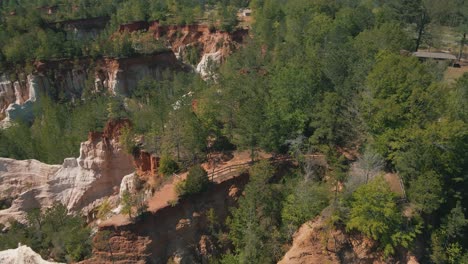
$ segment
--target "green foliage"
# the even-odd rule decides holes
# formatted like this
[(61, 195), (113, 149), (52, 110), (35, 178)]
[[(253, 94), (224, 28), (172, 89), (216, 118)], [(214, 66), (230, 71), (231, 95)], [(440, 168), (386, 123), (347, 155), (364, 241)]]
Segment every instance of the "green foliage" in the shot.
[(235, 256), (230, 255), (224, 256), (222, 263), (230, 263), (236, 258), (238, 263), (269, 263), (279, 259), (283, 253), (281, 249), (281, 242), (279, 227), (281, 217), (281, 196), (276, 194), (274, 186), (268, 183), (273, 173), (273, 169), (267, 161), (261, 161), (252, 167), (250, 171), (250, 178), (251, 180), (245, 189), (245, 195), (239, 199), (239, 208), (232, 208), (232, 217), (228, 219), (227, 223), (229, 227), (229, 237), (235, 248)]
[(352, 126), (350, 113), (346, 109), (346, 101), (336, 93), (325, 93), (322, 103), (318, 104), (315, 114), (311, 123), (311, 127), (315, 130), (310, 139), (312, 144), (321, 145), (325, 144), (336, 145), (340, 145), (344, 146), (349, 138), (353, 138), (353, 126)]
[(381, 177), (375, 179), (368, 184), (357, 189), (353, 195), (349, 219), (346, 224), (347, 230), (357, 230), (361, 232), (375, 240), (379, 241), (384, 252), (387, 256), (395, 253), (396, 246), (408, 247), (416, 235), (419, 231), (417, 229), (406, 232), (405, 230), (403, 217), (396, 203), (396, 196), (389, 188), (388, 184)]
[(283, 203), (283, 208), (281, 214), (283, 223), (287, 225), (291, 225), (296, 228), (317, 215), (328, 205), (329, 199), (328, 195), (329, 193), (328, 187), (324, 184), (320, 185), (311, 181), (299, 181), (296, 187), (292, 193), (288, 195)]
[(135, 144), (134, 140), (134, 136), (135, 136), (132, 130), (133, 129), (127, 126), (126, 126), (120, 130), (120, 133), (119, 142), (123, 148), (126, 153), (131, 154), (135, 153), (136, 150), (137, 152), (137, 147)]
[(214, 235), (216, 231), (216, 230), (219, 226), (220, 225), (218, 217), (216, 214), (214, 209), (212, 208), (211, 208), (206, 212), (206, 216), (209, 226), (210, 232)]
[(179, 170), (179, 167), (176, 161), (174, 161), (171, 157), (167, 155), (163, 155), (160, 160), (159, 165), (159, 173), (163, 174), (161, 175), (167, 176), (171, 175)]
[(200, 123), (196, 115), (191, 110), (189, 105), (179, 101), (180, 104), (185, 104), (179, 109), (177, 109), (170, 115), (163, 134), (161, 147), (165, 153), (170, 153), (176, 156), (179, 161), (182, 159), (195, 161), (200, 158), (200, 156), (206, 148), (206, 132), (204, 128)]
[(132, 218), (132, 208), (135, 204), (135, 200), (131, 193), (127, 190), (123, 192), (121, 196), (121, 205), (122, 207), (121, 212), (124, 214), (128, 215), (129, 218)]
[(441, 203), (444, 201), (443, 196), (443, 188), (442, 184), (441, 177), (434, 172), (430, 172), (432, 171), (419, 175), (417, 178), (410, 182), (410, 188), (408, 192), (409, 197), (413, 203), (417, 206), (418, 210), (429, 214), (438, 209)]
[(33, 145), (31, 141), (31, 132), (27, 124), (20, 122), (12, 124), (8, 129), (0, 129), (0, 157), (8, 157), (16, 159), (26, 159), (34, 156), (34, 149)]
[(384, 134), (384, 132), (399, 128), (406, 125), (411, 125), (420, 126), (424, 122), (434, 117), (436, 108), (434, 106), (436, 102), (431, 95), (434, 87), (430, 87), (433, 78), (427, 68), (414, 57), (404, 57), (386, 52), (378, 55), (377, 63), (370, 73), (367, 79), (368, 92), (365, 94), (366, 98), (364, 109), (364, 114), (368, 125), (371, 132), (377, 134)]
[[(195, 1), (177, 0), (173, 1), (161, 0), (152, 1), (144, 0), (119, 1), (75, 0), (71, 1), (60, 0), (52, 2), (18, 1), (0, 5), (0, 11), (2, 15), (0, 22), (1, 66), (10, 63), (23, 63), (39, 59), (44, 60), (86, 55), (98, 56), (103, 55), (121, 57), (131, 56), (137, 53), (147, 54), (162, 49), (162, 44), (150, 37), (143, 41), (139, 33), (120, 32), (115, 34), (116, 28), (122, 24), (138, 21), (158, 20), (162, 23), (179, 24), (192, 24), (206, 15), (206, 7), (216, 14), (222, 29), (230, 31), (237, 25), (237, 11), (239, 7), (248, 5), (246, 1), (212, 1), (205, 7), (206, 1)], [(66, 23), (71, 19), (96, 18), (106, 21), (110, 17), (107, 27), (96, 36), (88, 37), (77, 34), (66, 27)], [(214, 7), (215, 3), (220, 3), (219, 7)], [(47, 12), (50, 5), (52, 13)]]
[(108, 198), (107, 198), (99, 205), (97, 214), (97, 218), (102, 220), (106, 219), (111, 211), (112, 208), (110, 202)]
[(28, 213), (27, 224), (23, 225), (16, 221), (12, 222), (9, 231), (0, 235), (0, 249), (2, 250), (16, 247), (18, 243), (20, 243), (30, 246), (34, 251), (39, 252), (44, 259), (52, 258), (57, 261), (70, 262), (80, 261), (91, 255), (91, 248), (90, 229), (85, 226), (85, 222), (80, 216), (69, 214), (67, 208), (61, 204), (56, 204), (42, 212), (37, 208)]
[(89, 131), (100, 131), (106, 119), (106, 103), (108, 99), (104, 97), (99, 97), (83, 102), (79, 102), (75, 104), (62, 104), (54, 102), (48, 95), (42, 95), (39, 103), (35, 105), (34, 114), (35, 118), (31, 126), (23, 122), (15, 123), (9, 128), (4, 130), (0, 130), (0, 156), (21, 159), (37, 159), (43, 162), (51, 164), (57, 164), (62, 163), (64, 158), (69, 157), (78, 156), (79, 147), (81, 142), (86, 140)]
[[(326, 155), (329, 168), (327, 180), (335, 191), (336, 220), (345, 221), (350, 229), (355, 229), (379, 240), (385, 253), (389, 254), (399, 246), (408, 247), (420, 228), (419, 215), (423, 221), (425, 242), (435, 263), (463, 262), (467, 255), (464, 218), (467, 200), (468, 166), (467, 100), (468, 74), (451, 84), (439, 82), (444, 65), (423, 63), (411, 56), (400, 55), (400, 50), (410, 50), (425, 43), (429, 36), (426, 31), (429, 22), (455, 27), (464, 45), (466, 26), (466, 4), (458, 1), (417, 0), (373, 1), (272, 0), (190, 1), (186, 0), (74, 1), (53, 0), (59, 5), (56, 14), (46, 15), (34, 8), (45, 1), (3, 1), (0, 5), (0, 69), (8, 69), (13, 76), (33, 71), (33, 60), (87, 56), (131, 56), (159, 51), (163, 45), (146, 32), (115, 32), (121, 23), (157, 19), (162, 24), (208, 22), (213, 29), (235, 30), (237, 8), (249, 5), (253, 11), (252, 39), (247, 41), (222, 64), (206, 83), (192, 74), (173, 74), (168, 70), (157, 74), (158, 80), (143, 79), (124, 102), (121, 98), (102, 96), (88, 89), (94, 87), (94, 73), (90, 69), (86, 92), (81, 99), (66, 103), (57, 86), (38, 102), (33, 118), (0, 131), (0, 155), (19, 159), (34, 158), (51, 163), (60, 163), (64, 157), (74, 156), (89, 130), (100, 130), (106, 119), (128, 116), (133, 123), (133, 132), (123, 134), (129, 151), (133, 133), (144, 136), (143, 148), (161, 157), (161, 174), (170, 174), (177, 170), (176, 162), (167, 160), (162, 153), (176, 158), (182, 164), (200, 164), (208, 150), (231, 148), (251, 151), (252, 160), (259, 149), (279, 153), (293, 152), (290, 142), (297, 139), (308, 139), (308, 146)], [(252, 178), (229, 221), (230, 235), (235, 251), (223, 257), (222, 263), (267, 263), (276, 261), (283, 253), (281, 248), (294, 228), (315, 215), (326, 203), (325, 183), (272, 182), (272, 169), (264, 164), (252, 169)], [(383, 184), (379, 187), (373, 181), (355, 191), (344, 184), (348, 177), (348, 161), (336, 152), (357, 146), (373, 150), (371, 156), (378, 157), (377, 165), (365, 154), (359, 161), (365, 171), (366, 182), (375, 175), (374, 168), (395, 171), (402, 177), (414, 216), (412, 220), (403, 218), (393, 196)], [(80, 40), (55, 21), (96, 16), (110, 16), (108, 26), (96, 38)], [(187, 58), (192, 64), (200, 57), (198, 46), (187, 49)], [(177, 188), (182, 192), (193, 187), (186, 181)], [(353, 196), (350, 209), (345, 202), (347, 195)], [(28, 236), (25, 232), (17, 232), (20, 239)], [(339, 195), (341, 187), (346, 187), (344, 196)]]
[(447, 113), (451, 120), (461, 120), (466, 122), (468, 119), (468, 73), (464, 73), (462, 77), (460, 77), (449, 91), (449, 95), (447, 97), (447, 102), (446, 107), (448, 108)]
[(189, 169), (187, 177), (183, 184), (177, 187), (177, 192), (179, 196), (186, 196), (199, 193), (206, 189), (210, 182), (208, 176), (208, 174), (204, 168), (199, 165), (195, 165)]
[[(266, 131), (267, 124), (265, 123), (267, 93), (265, 83), (266, 79), (256, 72), (262, 59), (256, 50), (257, 47), (253, 45), (243, 50), (234, 58), (226, 63), (221, 70), (222, 75), (220, 87), (227, 87), (220, 93), (216, 92), (217, 86), (213, 86), (210, 92), (214, 94), (210, 107), (215, 108), (208, 114), (214, 114), (216, 119), (215, 124), (225, 137), (235, 144), (240, 149), (250, 150), (252, 160), (258, 147), (262, 146), (266, 146), (268, 150), (272, 139), (266, 132), (274, 133), (274, 130)], [(203, 119), (213, 118), (209, 116)], [(244, 72), (239, 75), (239, 71)]]
[(465, 229), (468, 224), (468, 220), (465, 216), (460, 203), (458, 202), (456, 206), (452, 209), (444, 220), (443, 223), (439, 229), (432, 233), (431, 240), (431, 260), (435, 263), (464, 263), (459, 261), (466, 258), (466, 250), (462, 246), (466, 234)]

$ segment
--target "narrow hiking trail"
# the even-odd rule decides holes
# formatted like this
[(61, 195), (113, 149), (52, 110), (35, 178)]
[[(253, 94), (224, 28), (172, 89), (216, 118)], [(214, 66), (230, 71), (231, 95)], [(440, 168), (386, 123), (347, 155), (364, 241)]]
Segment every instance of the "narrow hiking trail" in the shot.
[[(241, 170), (249, 167), (251, 159), (249, 151), (243, 151), (241, 152), (235, 151), (232, 158), (226, 161), (218, 161), (214, 166), (208, 162), (200, 165), (208, 172), (209, 179), (218, 184), (237, 176)], [(186, 179), (188, 172), (184, 172), (179, 174), (175, 174), (168, 180), (163, 183), (153, 195), (152, 197), (147, 200), (148, 211), (154, 213), (161, 209), (166, 207), (173, 203), (177, 203), (178, 196), (176, 192), (176, 187), (178, 183)], [(131, 220), (125, 215), (121, 214), (117, 214), (102, 222), (99, 226), (117, 226), (131, 223)], [(273, 156), (270, 153), (258, 152), (255, 160), (262, 160), (269, 159)]]

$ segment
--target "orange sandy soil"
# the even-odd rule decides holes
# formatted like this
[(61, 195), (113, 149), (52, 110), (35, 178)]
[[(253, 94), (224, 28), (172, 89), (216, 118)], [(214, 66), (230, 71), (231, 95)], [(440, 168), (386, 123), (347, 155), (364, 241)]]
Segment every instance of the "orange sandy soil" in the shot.
[(397, 174), (393, 173), (386, 173), (384, 176), (384, 178), (387, 182), (389, 185), (391, 190), (395, 193), (399, 195), (400, 197), (404, 197), (404, 192), (402, 188), (401, 187), (399, 178)]
[(450, 83), (454, 82), (465, 73), (468, 72), (468, 65), (462, 65), (461, 68), (458, 68), (448, 67), (444, 75), (444, 78), (445, 82)]
[(452, 83), (454, 82), (463, 75), (463, 74), (468, 72), (468, 60), (466, 59), (462, 59), (462, 60), (457, 63), (459, 63), (461, 67), (460, 68), (448, 67), (447, 68), (444, 74), (444, 81), (447, 83)]
[[(184, 172), (175, 176), (170, 180), (163, 184), (163, 186), (157, 190), (154, 194), (148, 201), (148, 211), (155, 212), (170, 205), (171, 202), (176, 202), (178, 198), (175, 188), (176, 185), (187, 177), (187, 172)], [(216, 165), (215, 170), (219, 170), (233, 165), (241, 164), (251, 161), (250, 152), (246, 151), (238, 152), (237, 151), (233, 153), (233, 158), (225, 162), (221, 162)], [(132, 223), (128, 216), (121, 214), (117, 214), (99, 224), (102, 226), (118, 226)], [(268, 159), (272, 157), (272, 155), (267, 153), (261, 152), (257, 152), (256, 159)], [(203, 163), (202, 166), (210, 173), (213, 169), (209, 163)], [(235, 175), (231, 176), (232, 177), (223, 178), (223, 182), (231, 178), (235, 177)]]

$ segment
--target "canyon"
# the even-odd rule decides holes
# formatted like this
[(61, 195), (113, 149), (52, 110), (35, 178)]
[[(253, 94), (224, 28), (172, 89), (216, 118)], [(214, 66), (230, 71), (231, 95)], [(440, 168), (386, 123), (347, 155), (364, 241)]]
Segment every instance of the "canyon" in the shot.
[(77, 61), (61, 60), (36, 63), (34, 72), (29, 74), (21, 73), (17, 74), (12, 81), (3, 75), (0, 78), (0, 116), (7, 120), (24, 119), (31, 119), (33, 110), (33, 103), (40, 99), (40, 94), (46, 94), (54, 98), (61, 96), (73, 100), (79, 100), (85, 89), (90, 89), (90, 92), (107, 92), (111, 95), (129, 95), (129, 92), (136, 88), (139, 80), (149, 77), (158, 79), (164, 70), (170, 68), (174, 70), (181, 69), (182, 65), (177, 60), (173, 52), (168, 50), (147, 56), (140, 56), (128, 58), (103, 58), (96, 61), (84, 58)]
[[(240, 229), (257, 225), (276, 226), (272, 229), (265, 228), (262, 235), (244, 235), (251, 248), (261, 247), (276, 239), (276, 248), (266, 251), (282, 264), (317, 263), (401, 263), (418, 264), (414, 254), (400, 246), (391, 258), (385, 258), (379, 243), (354, 230), (348, 230), (342, 219), (335, 221), (332, 210), (340, 192), (353, 191), (377, 177), (383, 176), (399, 204), (407, 203), (405, 188), (398, 173), (385, 173), (380, 165), (372, 172), (356, 165), (359, 156), (330, 145), (330, 153), (300, 153), (311, 133), (320, 132), (321, 124), (299, 133), (301, 137), (278, 148), (276, 153), (261, 153), (268, 148), (253, 142), (282, 137), (281, 133), (267, 135), (261, 126), (261, 119), (274, 120), (266, 114), (241, 122), (259, 109), (276, 110), (283, 104), (263, 104), (262, 93), (252, 93), (258, 84), (248, 78), (282, 76), (268, 67), (244, 68), (249, 62), (229, 70), (241, 75), (228, 93), (244, 95), (222, 98), (225, 86), (218, 78), (218, 66), (249, 37), (249, 30), (239, 28), (229, 34), (206, 24), (185, 25), (168, 25), (155, 21), (139, 21), (119, 25), (110, 35), (108, 41), (123, 35), (148, 40), (158, 48), (149, 53), (138, 41), (132, 43), (135, 52), (123, 57), (84, 57), (36, 61), (22, 70), (0, 73), (0, 129), (9, 127), (15, 120), (32, 121), (35, 117), (34, 109), (45, 96), (64, 104), (87, 99), (87, 95), (95, 93), (122, 98), (130, 96), (142, 80), (166, 81), (168, 72), (188, 72), (200, 75), (192, 85), (184, 85), (185, 93), (176, 103), (166, 105), (170, 114), (168, 119), (181, 121), (144, 124), (129, 133), (132, 122), (149, 121), (165, 114), (164, 110), (152, 111), (145, 115), (132, 115), (144, 108), (135, 107), (134, 112), (114, 115), (112, 104), (107, 104), (108, 120), (102, 131), (90, 131), (85, 141), (81, 143), (78, 157), (66, 157), (61, 164), (46, 164), (36, 160), (17, 160), (0, 157), (0, 226), (5, 234), (12, 229), (12, 219), (26, 224), (30, 210), (50, 208), (61, 202), (70, 213), (86, 219), (87, 238), (91, 238), (93, 243), (87, 244), (88, 252), (78, 258), (81, 264), (104, 263), (209, 263), (231, 253), (241, 260), (244, 248), (237, 245), (230, 220), (236, 217), (235, 210), (242, 196), (249, 197), (250, 179), (265, 177), (252, 193), (255, 198), (263, 191), (278, 200), (246, 200), (254, 205), (243, 216), (255, 214), (260, 223), (239, 224)], [(304, 183), (313, 178), (336, 197), (334, 203), (323, 210), (324, 206), (293, 225), (286, 225), (289, 217), (297, 212), (286, 206), (290, 203), (304, 212), (295, 199), (305, 199), (306, 191), (300, 194), (302, 168), (306, 171)], [(78, 39), (87, 40), (97, 37), (110, 18), (103, 17), (93, 19), (62, 21), (47, 26), (74, 33)], [(49, 263), (25, 245), (0, 252), (0, 263)], [(190, 176), (187, 169), (199, 164), (208, 173), (201, 176), (207, 187), (201, 192), (185, 196), (182, 191)], [(273, 165), (271, 175), (266, 165), (261, 173), (248, 175), (255, 159)], [(275, 217), (262, 217), (256, 204), (274, 204)], [(189, 147), (185, 152), (196, 153), (191, 158), (179, 157), (179, 147), (186, 142)], [(159, 168), (167, 156), (175, 164), (167, 173)], [(311, 162), (308, 167), (300, 168), (306, 156), (319, 157), (320, 162)], [(267, 81), (258, 79), (268, 96), (273, 95)], [(218, 107), (231, 108), (226, 121), (216, 117), (225, 114)], [(198, 89), (198, 80), (204, 80), (213, 90)], [(215, 95), (211, 106), (204, 101), (205, 92)], [(284, 74), (285, 87), (296, 73)], [(267, 58), (268, 46), (260, 46), (262, 58)], [(124, 109), (129, 102), (144, 105), (133, 98), (122, 103)], [(303, 111), (307, 126), (313, 116)], [(212, 106), (215, 113), (200, 114)], [(306, 194), (322, 191), (311, 187)], [(145, 145), (145, 138), (158, 143)], [(260, 102), (248, 102), (256, 95)], [(299, 153), (285, 152), (296, 147)], [(236, 141), (248, 137), (250, 142)], [(335, 181), (333, 189), (326, 184)], [(241, 151), (246, 156), (239, 158)], [(246, 110), (237, 115), (239, 109)]]
[[(12, 199), (11, 205), (6, 209), (0, 211), (0, 224), (8, 225), (12, 218), (24, 223), (28, 211), (35, 208), (47, 208), (58, 202), (64, 204), (69, 211), (85, 215), (91, 224), (97, 220), (95, 215), (98, 207), (105, 199), (112, 200), (114, 206), (118, 206), (122, 194), (126, 191), (137, 194), (136, 179), (145, 181), (158, 176), (157, 168), (159, 164), (159, 158), (141, 150), (131, 155), (124, 153), (118, 140), (122, 129), (131, 125), (127, 119), (109, 121), (102, 132), (90, 132), (87, 140), (81, 144), (79, 158), (65, 158), (63, 165), (48, 165), (35, 160), (20, 161), (0, 157), (0, 185), (2, 189), (2, 200)], [(133, 221), (126, 221), (116, 224), (98, 220), (99, 225), (95, 236), (92, 258), (81, 263), (165, 263), (170, 259), (179, 263), (190, 263), (206, 261), (210, 256), (221, 253), (221, 248), (216, 244), (215, 227), (220, 228), (219, 223), (224, 223), (229, 213), (229, 208), (235, 206), (249, 177), (245, 172), (212, 184), (206, 192), (179, 200), (173, 204), (168, 203), (153, 210), (148, 210)], [(16, 253), (23, 259), (35, 254), (28, 248), (20, 247), (12, 251), (4, 251), (0, 253), (9, 256)], [(120, 206), (112, 210), (118, 214)], [(145, 199), (152, 197), (150, 191)]]
[[(70, 100), (79, 100), (87, 88), (91, 92), (104, 91), (112, 95), (129, 95), (137, 86), (139, 81), (146, 78), (160, 80), (163, 72), (167, 70), (176, 71), (194, 71), (198, 73), (204, 78), (208, 78), (212, 71), (213, 66), (220, 63), (248, 37), (248, 29), (240, 29), (231, 33), (213, 30), (206, 25), (188, 25), (184, 26), (168, 25), (160, 25), (157, 21), (149, 23), (136, 22), (119, 26), (119, 31), (128, 32), (144, 32), (145, 36), (152, 38), (163, 43), (166, 48), (157, 51), (151, 54), (142, 54), (124, 58), (113, 58), (109, 57), (95, 58), (62, 59), (34, 62), (30, 71), (0, 73), (0, 126), (7, 126), (10, 120), (31, 120), (33, 115), (33, 105), (43, 93), (56, 98), (61, 97)], [(62, 26), (71, 31), (86, 35), (88, 28), (101, 20), (96, 21), (64, 21)], [(186, 60), (188, 49), (196, 49), (198, 56), (194, 66)]]

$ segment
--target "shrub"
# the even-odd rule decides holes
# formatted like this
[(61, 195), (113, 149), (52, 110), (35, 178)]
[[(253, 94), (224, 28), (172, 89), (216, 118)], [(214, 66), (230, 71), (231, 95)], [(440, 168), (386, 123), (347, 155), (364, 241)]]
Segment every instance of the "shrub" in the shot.
[(189, 170), (187, 178), (184, 182), (180, 183), (176, 186), (176, 190), (179, 196), (189, 195), (199, 193), (206, 189), (209, 183), (208, 173), (199, 165), (195, 165)]
[(283, 203), (282, 213), (282, 221), (296, 228), (302, 224), (318, 215), (328, 204), (328, 190), (326, 185), (320, 185), (311, 181), (306, 182), (300, 181), (297, 185), (292, 193), (288, 195)]
[(136, 206), (136, 217), (140, 217), (141, 216), (148, 210), (148, 204), (145, 199), (145, 195), (144, 192), (139, 192), (134, 198)]
[(59, 203), (55, 203), (52, 207), (42, 211), (39, 209), (34, 209), (28, 212), (27, 221), (23, 224), (13, 220), (10, 224), (9, 230), (5, 233), (0, 233), (0, 250), (3, 250), (16, 247), (20, 243), (28, 245), (46, 259), (52, 258), (57, 261), (64, 262), (76, 262), (84, 259), (90, 256), (91, 252), (91, 230), (87, 227), (83, 218), (78, 215), (68, 213), (68, 209), (63, 205)]
[(122, 195), (121, 198), (121, 202), (122, 208), (121, 212), (129, 216), (129, 218), (132, 218), (132, 208), (135, 203), (135, 200), (128, 190), (125, 190)]
[(107, 217), (111, 211), (112, 207), (108, 198), (107, 198), (99, 205), (97, 215), (98, 219), (104, 220), (103, 219), (107, 218)]
[(165, 176), (171, 175), (172, 174), (176, 172), (179, 168), (178, 164), (172, 159), (169, 156), (165, 155), (161, 158), (159, 166), (159, 173)]
[(185, 185), (186, 181), (184, 180), (185, 181), (181, 181), (176, 184), (175, 188), (176, 192), (178, 195), (179, 196), (183, 196), (185, 193)]
[(172, 207), (174, 207), (178, 204), (178, 200), (177, 199), (174, 199), (170, 200), (166, 203)]
[(135, 144), (134, 139), (134, 134), (131, 128), (127, 126), (126, 125), (123, 129), (122, 127), (120, 138), (119, 136), (119, 141), (122, 146), (122, 147), (126, 153), (131, 154), (135, 154), (133, 153), (137, 152), (138, 148)]

